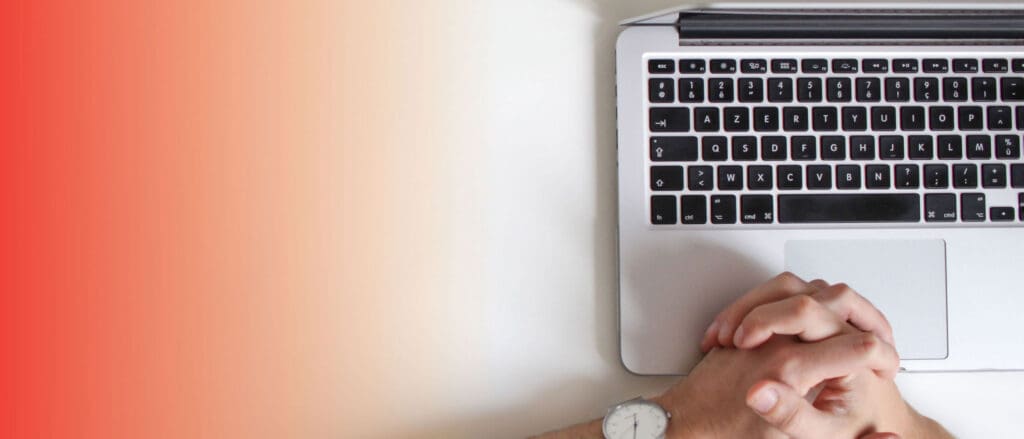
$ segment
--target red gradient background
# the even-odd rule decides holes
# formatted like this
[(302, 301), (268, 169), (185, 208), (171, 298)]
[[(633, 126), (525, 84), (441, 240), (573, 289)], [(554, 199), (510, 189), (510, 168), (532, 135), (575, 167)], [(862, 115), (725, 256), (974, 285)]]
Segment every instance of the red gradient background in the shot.
[[(0, 6), (3, 153), (0, 162), (2, 261), (0, 391), (0, 438), (340, 437), (373, 431), (372, 395), (396, 395), (405, 381), (434, 379), (429, 367), (399, 374), (394, 359), (416, 355), (422, 340), (444, 336), (445, 327), (425, 331), (422, 315), (444, 313), (443, 303), (422, 303), (399, 294), (410, 286), (437, 278), (445, 268), (446, 228), (431, 210), (455, 203), (445, 188), (449, 164), (431, 162), (424, 145), (444, 145), (440, 122), (422, 112), (426, 102), (443, 102), (452, 85), (426, 87), (440, 76), (431, 61), (446, 57), (431, 41), (453, 36), (424, 34), (421, 23), (447, 11), (416, 4), (367, 6), (349, 2), (177, 1), (173, 2), (18, 0)], [(410, 66), (417, 66), (414, 77), (394, 80)], [(416, 187), (415, 196), (398, 189)], [(403, 120), (400, 132), (389, 123)]]

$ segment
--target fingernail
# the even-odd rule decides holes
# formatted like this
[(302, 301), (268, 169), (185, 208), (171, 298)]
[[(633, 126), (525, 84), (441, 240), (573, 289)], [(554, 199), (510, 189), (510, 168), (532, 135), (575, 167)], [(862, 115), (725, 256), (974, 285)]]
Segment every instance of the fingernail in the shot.
[(744, 329), (741, 325), (737, 330), (734, 335), (734, 343), (738, 348), (740, 340), (743, 340), (744, 330)]
[(771, 410), (776, 404), (779, 398), (777, 391), (770, 387), (766, 387), (755, 393), (750, 402), (749, 403), (751, 408), (760, 413), (765, 413)]

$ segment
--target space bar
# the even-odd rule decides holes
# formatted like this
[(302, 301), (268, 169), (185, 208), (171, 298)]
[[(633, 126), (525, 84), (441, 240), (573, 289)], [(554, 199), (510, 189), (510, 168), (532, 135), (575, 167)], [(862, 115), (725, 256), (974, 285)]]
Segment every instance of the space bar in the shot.
[(846, 222), (851, 223), (874, 222), (919, 222), (921, 213), (920, 198), (919, 194), (821, 194), (817, 195), (779, 195), (778, 206), (779, 213), (778, 217), (779, 223), (825, 223)]

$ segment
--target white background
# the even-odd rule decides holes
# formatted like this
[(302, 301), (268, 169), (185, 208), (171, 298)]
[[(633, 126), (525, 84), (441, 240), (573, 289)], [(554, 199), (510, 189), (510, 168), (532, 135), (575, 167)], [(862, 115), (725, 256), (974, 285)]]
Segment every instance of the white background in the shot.
[[(619, 363), (616, 324), (614, 42), (621, 19), (677, 5), (665, 0), (524, 0), (456, 2), (450, 21), (434, 24), (460, 36), (441, 69), (465, 84), (453, 107), (438, 108), (474, 125), (465, 127), (473, 134), (454, 137), (465, 144), (438, 153), (456, 167), (455, 208), (449, 214), (455, 249), (450, 255), (454, 278), (447, 281), (452, 290), (440, 300), (448, 311), (435, 317), (459, 319), (458, 323), (431, 321), (459, 341), (428, 337), (416, 351), (440, 353), (434, 358), (418, 358), (404, 368), (434, 371), (420, 375), (434, 382), (403, 381), (401, 402), (386, 425), (364, 428), (370, 435), (427, 437), (520, 437), (601, 416), (609, 405), (639, 395), (651, 395), (671, 384), (674, 379), (630, 376)], [(921, 412), (936, 419), (961, 438), (1021, 438), (1018, 426), (1024, 424), (1024, 373), (903, 374), (897, 379), (908, 400)], [(471, 157), (453, 155), (471, 150)], [(1024, 349), (1023, 343), (1005, 349)]]

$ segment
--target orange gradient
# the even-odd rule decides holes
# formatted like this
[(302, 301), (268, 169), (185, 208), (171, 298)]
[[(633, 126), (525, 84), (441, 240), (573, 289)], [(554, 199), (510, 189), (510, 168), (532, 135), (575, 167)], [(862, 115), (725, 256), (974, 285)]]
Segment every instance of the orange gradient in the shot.
[[(447, 222), (448, 212), (474, 210), (464, 202), (471, 190), (454, 184), (476, 152), (454, 150), (480, 121), (464, 105), (471, 93), (437, 67), (454, 55), (442, 49), (461, 37), (455, 31), (427, 32), (439, 20), (454, 20), (449, 7), (320, 1), (298, 2), (141, 2), (106, 0), (90, 2), (20, 0), (2, 5), (3, 86), (2, 233), (2, 361), (0, 365), (0, 437), (11, 438), (357, 437), (383, 431), (378, 424), (393, 415), (380, 407), (411, 407), (443, 391), (440, 370), (404, 367), (405, 359), (454, 355), (475, 341), (459, 329), (466, 318), (452, 315), (452, 304), (417, 289), (457, 287), (450, 273), (474, 267), (451, 267), (450, 252), (463, 251), (474, 230)], [(439, 151), (466, 163), (442, 162)], [(438, 328), (427, 323), (448, 320), (453, 324)], [(425, 351), (444, 343), (451, 351)], [(414, 381), (416, 392), (400, 391)]]

